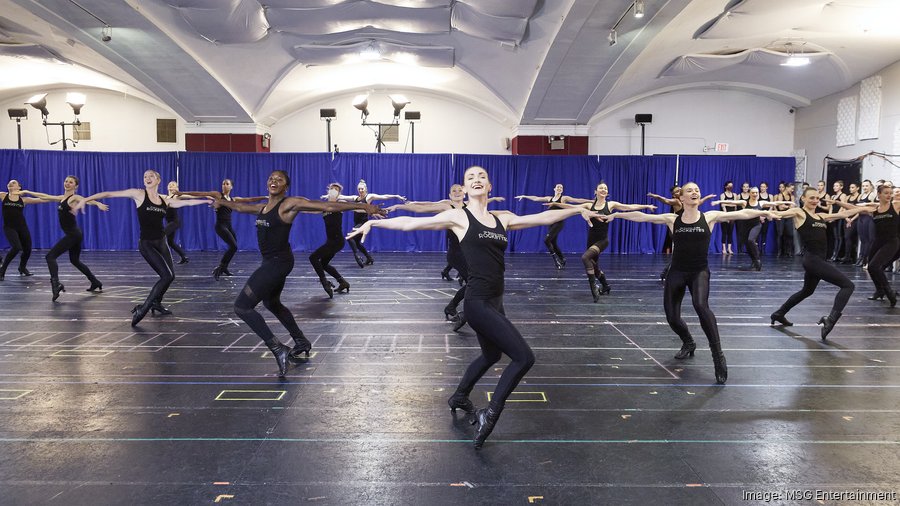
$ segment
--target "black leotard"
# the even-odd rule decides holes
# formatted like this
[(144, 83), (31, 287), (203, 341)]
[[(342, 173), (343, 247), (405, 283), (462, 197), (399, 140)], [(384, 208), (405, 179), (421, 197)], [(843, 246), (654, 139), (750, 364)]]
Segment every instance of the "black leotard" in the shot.
[(292, 252), (289, 241), (289, 237), (292, 224), (283, 222), (279, 215), (278, 211), (284, 200), (284, 198), (266, 213), (263, 208), (259, 213), (256, 221), (257, 235), (260, 252), (264, 259), (286, 254), (292, 256)]
[(671, 270), (686, 272), (698, 272), (708, 268), (707, 258), (711, 233), (710, 228), (703, 213), (700, 213), (700, 218), (694, 223), (683, 223), (683, 214), (677, 216), (673, 225), (673, 253)]
[(21, 196), (18, 201), (14, 201), (9, 198), (9, 193), (3, 198), (2, 218), (3, 216), (3, 226), (13, 228), (28, 228), (24, 217), (24, 211), (25, 203)]
[(149, 198), (148, 192), (145, 189), (145, 197), (142, 203), (137, 209), (138, 219), (140, 227), (140, 240), (152, 240), (163, 239), (165, 236), (163, 222), (167, 212), (167, 206), (164, 199), (160, 196), (161, 204), (154, 204)]
[(806, 219), (802, 225), (796, 230), (800, 238), (806, 249), (807, 254), (815, 255), (822, 258), (826, 258), (827, 246), (827, 225), (824, 220), (816, 219), (804, 209), (803, 210), (806, 215)]
[(504, 253), (508, 245), (508, 240), (506, 231), (499, 219), (492, 215), (497, 224), (492, 229), (480, 223), (466, 207), (464, 210), (468, 218), (469, 226), (465, 236), (459, 243), (465, 257), (469, 272), (469, 282), (466, 295), (468, 299), (488, 299), (502, 295), (504, 290), (504, 274), (505, 268)]
[[(233, 210), (230, 208), (225, 206), (221, 206), (215, 210), (216, 220), (216, 224), (229, 225), (232, 223), (232, 214)], [(222, 194), (222, 199), (228, 201), (233, 201), (233, 199), (229, 196)]]
[[(368, 214), (364, 212), (354, 212), (353, 216), (354, 228), (356, 228), (368, 221)], [(363, 203), (367, 203), (367, 199), (357, 196), (354, 202)]]
[[(594, 244), (608, 238), (608, 231), (609, 223), (595, 218), (591, 218), (591, 226), (588, 230), (588, 238), (587, 243), (589, 247)], [(597, 200), (596, 198), (589, 209), (603, 215), (608, 215), (610, 214), (608, 201), (605, 201), (603, 207), (596, 210)]]
[(890, 204), (885, 212), (874, 212), (873, 217), (876, 241), (880, 239), (887, 239), (896, 236), (898, 227), (897, 221), (898, 219), (898, 215), (894, 208), (893, 204)]
[(71, 208), (68, 202), (68, 200), (72, 197), (70, 196), (60, 202), (57, 209), (60, 226), (62, 231), (67, 233), (72, 232), (76, 232), (79, 230), (77, 224), (75, 215), (71, 213)]

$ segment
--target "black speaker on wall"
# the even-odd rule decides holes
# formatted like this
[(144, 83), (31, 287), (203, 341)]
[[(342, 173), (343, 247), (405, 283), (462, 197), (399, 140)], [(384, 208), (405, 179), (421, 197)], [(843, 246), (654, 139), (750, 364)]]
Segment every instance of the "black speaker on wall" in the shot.
[(635, 114), (634, 119), (635, 123), (640, 124), (647, 124), (652, 123), (652, 114)]

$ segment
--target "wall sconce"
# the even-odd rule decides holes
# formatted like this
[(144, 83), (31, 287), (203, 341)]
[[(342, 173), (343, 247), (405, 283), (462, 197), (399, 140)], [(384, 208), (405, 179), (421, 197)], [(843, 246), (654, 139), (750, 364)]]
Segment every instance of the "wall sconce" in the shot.
[[(86, 101), (85, 95), (80, 93), (68, 93), (66, 97), (66, 102), (72, 109), (75, 115), (75, 121), (69, 122), (48, 123), (47, 119), (49, 115), (49, 111), (47, 108), (46, 92), (32, 96), (24, 103), (30, 105), (41, 112), (42, 116), (42, 124), (46, 127), (50, 125), (59, 125), (62, 130), (62, 136), (63, 150), (67, 150), (67, 141), (71, 141), (73, 145), (77, 145), (77, 141), (73, 139), (67, 139), (65, 129), (67, 125), (73, 127), (82, 125), (78, 117)], [(49, 144), (54, 145), (61, 141), (56, 141)]]

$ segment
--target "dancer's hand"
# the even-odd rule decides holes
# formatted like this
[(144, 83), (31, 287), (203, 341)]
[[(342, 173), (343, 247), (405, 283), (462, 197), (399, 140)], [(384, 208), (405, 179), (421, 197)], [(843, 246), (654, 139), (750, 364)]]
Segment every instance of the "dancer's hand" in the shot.
[(208, 197), (210, 196), (206, 197), (208, 200), (209, 207), (210, 207), (217, 210), (218, 209), (223, 206), (222, 205), (221, 200), (213, 197)]
[(386, 211), (379, 206), (374, 204), (366, 203), (363, 208), (368, 215), (375, 219), (379, 219), (383, 218), (387, 215), (387, 211)]
[(100, 202), (95, 201), (96, 205), (97, 208), (105, 212), (109, 210), (109, 206), (107, 204)]
[(599, 219), (604, 222), (603, 217), (604, 216), (596, 212), (585, 209), (581, 211), (581, 215), (587, 222), (590, 227), (593, 227), (592, 219)]
[(383, 208), (386, 213), (390, 213), (396, 211), (399, 206), (404, 205), (402, 204), (396, 204), (385, 208)]
[(359, 236), (361, 237), (360, 242), (364, 242), (367, 235), (371, 229), (371, 222), (366, 222), (355, 229), (345, 236), (345, 240), (349, 240), (354, 237)]

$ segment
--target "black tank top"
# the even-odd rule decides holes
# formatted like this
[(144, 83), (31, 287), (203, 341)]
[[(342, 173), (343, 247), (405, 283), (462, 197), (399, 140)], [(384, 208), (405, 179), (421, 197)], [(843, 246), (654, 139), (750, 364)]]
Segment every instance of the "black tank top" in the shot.
[(58, 203), (58, 218), (62, 231), (67, 233), (79, 231), (76, 221), (75, 215), (71, 213), (71, 208), (68, 202), (68, 200), (72, 197), (70, 196)]
[(264, 259), (285, 255), (292, 256), (292, 252), (289, 241), (289, 237), (292, 224), (283, 222), (280, 217), (278, 211), (284, 200), (284, 198), (266, 213), (262, 208), (257, 217), (256, 224), (259, 249)]
[(27, 228), (24, 216), (24, 209), (25, 205), (24, 200), (20, 197), (18, 201), (13, 201), (9, 199), (9, 193), (3, 199), (2, 215), (4, 222), (4, 227), (18, 228)]
[(168, 205), (166, 215), (166, 221), (170, 223), (172, 222), (176, 222), (179, 220), (178, 209)]
[[(720, 209), (727, 212), (736, 211), (737, 209), (736, 207), (728, 205), (727, 208), (725, 204), (720, 205)], [(737, 200), (737, 195), (733, 193), (731, 197), (729, 197), (723, 192), (721, 200), (730, 200), (732, 201)]]
[[(589, 236), (592, 238), (597, 238), (591, 243), (608, 238), (608, 231), (609, 223), (595, 218), (591, 218), (591, 224), (593, 226), (589, 228)], [(590, 210), (602, 215), (607, 215), (611, 214), (609, 210), (609, 202), (605, 200), (604, 205), (600, 210), (596, 209), (597, 200), (596, 197), (590, 208)]]
[(859, 198), (857, 204), (862, 204), (874, 202), (874, 199), (873, 192), (870, 192), (864, 196), (863, 194), (859, 194)]
[[(368, 220), (368, 214), (364, 212), (354, 212), (353, 219), (355, 227), (357, 227), (367, 222)], [(354, 202), (362, 203), (366, 203), (367, 201), (361, 197), (357, 196)]]
[(140, 240), (157, 240), (165, 237), (164, 230), (163, 221), (166, 215), (167, 209), (164, 199), (160, 195), (161, 204), (155, 204), (150, 201), (148, 193), (145, 188), (145, 197), (143, 202), (137, 209), (138, 219), (140, 227)]
[(553, 197), (550, 198), (548, 209), (562, 209), (563, 207), (555, 205), (553, 204), (559, 204), (562, 200), (562, 195), (560, 195), (560, 197), (556, 200), (555, 201)]
[(816, 219), (804, 209), (803, 210), (806, 215), (806, 219), (802, 225), (797, 230), (802, 242), (806, 249), (807, 254), (811, 254), (822, 258), (826, 258), (827, 246), (827, 224), (824, 220)]
[(875, 226), (875, 238), (885, 241), (890, 240), (897, 235), (898, 225), (896, 222), (899, 219), (892, 203), (885, 212), (879, 212), (876, 210), (873, 214), (873, 218)]
[(694, 223), (686, 223), (682, 222), (683, 214), (676, 217), (672, 230), (673, 254), (671, 269), (682, 272), (699, 272), (708, 268), (708, 262), (707, 257), (711, 235), (711, 231), (704, 214), (700, 212), (700, 218)]
[(342, 212), (338, 211), (333, 212), (327, 212), (323, 213), (323, 220), (325, 225), (326, 239), (329, 242), (343, 242), (342, 225)]
[[(218, 207), (215, 212), (216, 214), (216, 224), (229, 225), (232, 223), (232, 209), (224, 206)], [(231, 202), (234, 200), (230, 196), (226, 196), (222, 193), (222, 199)]]
[[(841, 208), (840, 206), (836, 204), (832, 204), (831, 207), (831, 212), (832, 214), (840, 212)], [(832, 196), (831, 195), (831, 200), (840, 200), (840, 197), (845, 194), (841, 193), (839, 193)]]
[(466, 297), (472, 299), (488, 299), (501, 296), (504, 290), (504, 274), (505, 268), (504, 253), (508, 245), (507, 233), (500, 220), (495, 216), (496, 226), (490, 229), (479, 222), (468, 209), (464, 209), (468, 219), (469, 226), (465, 236), (460, 243), (469, 271), (469, 277), (466, 292)]
[[(462, 250), (460, 249), (460, 245), (458, 237), (452, 230), (447, 230), (446, 236), (448, 248), (447, 255), (462, 255)], [(467, 204), (463, 203), (461, 208), (465, 209), (466, 205)]]

